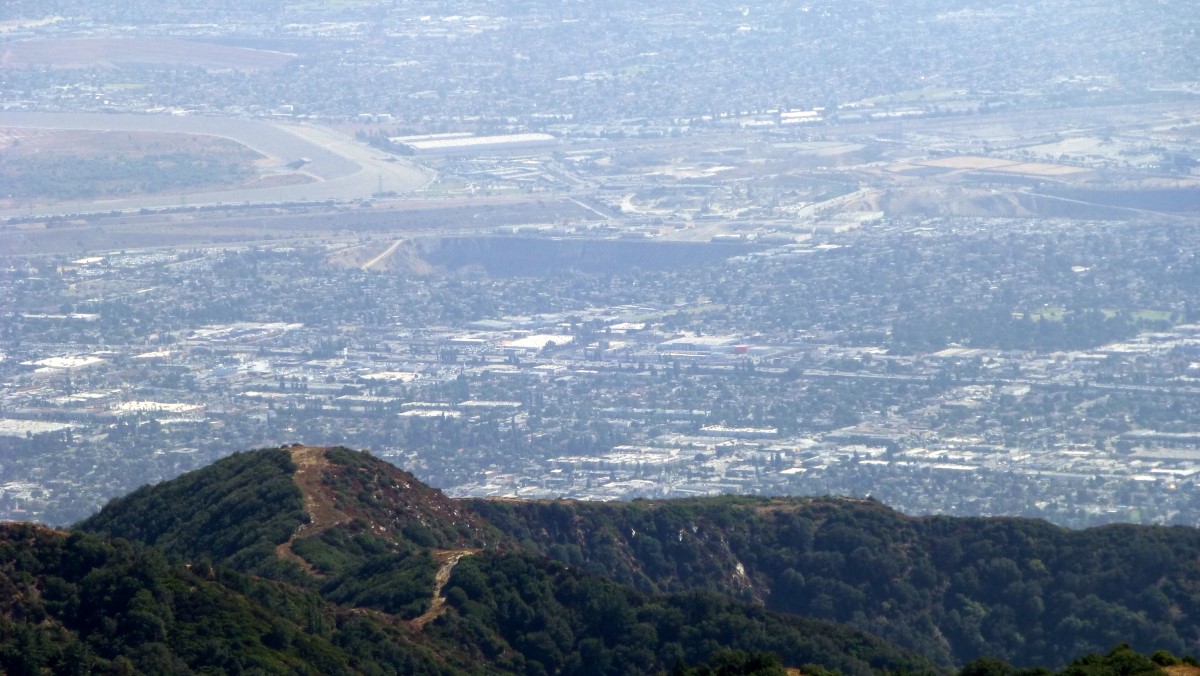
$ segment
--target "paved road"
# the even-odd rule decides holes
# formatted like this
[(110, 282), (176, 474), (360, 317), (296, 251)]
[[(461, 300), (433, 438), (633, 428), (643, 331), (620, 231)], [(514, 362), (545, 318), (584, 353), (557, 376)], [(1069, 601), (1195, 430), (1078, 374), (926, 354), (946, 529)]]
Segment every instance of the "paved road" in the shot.
[[(185, 194), (186, 204), (198, 206), (364, 199), (378, 191), (381, 182), (385, 191), (408, 192), (422, 188), (432, 180), (434, 173), (409, 161), (387, 157), (381, 152), (335, 131), (318, 125), (285, 123), (222, 117), (85, 113), (40, 113), (0, 112), (0, 127), (110, 131), (170, 132), (211, 135), (231, 139), (267, 156), (285, 163), (305, 158), (312, 160), (303, 168), (316, 182), (298, 185)], [(174, 193), (107, 200), (68, 202), (33, 208), (0, 209), (0, 218), (132, 210), (179, 206), (180, 194)]]

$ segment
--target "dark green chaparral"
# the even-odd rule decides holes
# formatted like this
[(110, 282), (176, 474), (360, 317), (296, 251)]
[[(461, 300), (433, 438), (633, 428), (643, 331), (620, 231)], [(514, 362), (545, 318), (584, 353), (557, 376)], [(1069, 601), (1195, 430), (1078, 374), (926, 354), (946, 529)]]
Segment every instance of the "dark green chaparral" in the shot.
[(1200, 537), (1196, 530), (1114, 527), (1075, 532), (1021, 519), (907, 518), (869, 500), (736, 498), (608, 504), (571, 502), (455, 501), (365, 452), (294, 446), (236, 454), (211, 466), (114, 501), (70, 532), (17, 524), (0, 526), (0, 666), (4, 673), (619, 674), (803, 674), (963, 673), (972, 676), (1032, 676), (1059, 667), (1066, 676), (1171, 672), (1173, 676), (1194, 676), (1172, 653), (1194, 652), (1198, 629), (1192, 611), (1200, 600)]

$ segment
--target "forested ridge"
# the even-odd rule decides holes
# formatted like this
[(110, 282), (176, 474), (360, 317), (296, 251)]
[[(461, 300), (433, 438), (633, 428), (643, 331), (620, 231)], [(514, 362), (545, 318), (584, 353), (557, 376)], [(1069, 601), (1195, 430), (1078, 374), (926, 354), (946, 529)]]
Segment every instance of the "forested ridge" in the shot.
[(908, 518), (869, 500), (727, 498), (605, 504), (571, 502), (455, 501), (365, 452), (297, 447), (240, 453), (169, 482), (140, 489), (66, 532), (19, 524), (0, 526), (0, 669), (5, 673), (272, 673), (773, 674), (798, 669), (806, 674), (935, 673), (1012, 676), (1112, 674), (1154, 674), (1196, 649), (1200, 537), (1196, 530), (1117, 526), (1077, 532), (1020, 519)]
[(962, 664), (982, 656), (997, 657), (1020, 665), (1060, 667), (1079, 654), (1102, 651), (1124, 640), (1145, 651), (1198, 652), (1200, 641), (1200, 531), (1191, 528), (1115, 525), (1076, 531), (1035, 520), (1008, 518), (907, 517), (870, 500), (729, 497), (712, 499), (619, 503), (476, 501), (469, 504), (502, 530), (549, 556), (648, 592), (711, 589), (763, 603), (769, 609), (845, 622), (914, 649), (943, 664)]

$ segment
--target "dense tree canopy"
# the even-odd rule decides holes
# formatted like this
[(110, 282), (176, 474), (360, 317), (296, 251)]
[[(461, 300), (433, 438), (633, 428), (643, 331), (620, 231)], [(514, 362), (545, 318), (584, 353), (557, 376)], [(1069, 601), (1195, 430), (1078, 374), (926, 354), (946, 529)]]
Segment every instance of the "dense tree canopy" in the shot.
[(648, 592), (710, 589), (764, 603), (769, 609), (845, 622), (906, 645), (945, 664), (961, 664), (982, 656), (995, 656), (1021, 665), (1061, 667), (1074, 655), (1100, 651), (1125, 640), (1144, 651), (1196, 652), (1200, 646), (1200, 617), (1193, 611), (1200, 599), (1200, 533), (1194, 529), (1114, 525), (1077, 532), (1026, 519), (908, 518), (870, 500), (730, 498), (622, 503), (475, 501), (472, 506), (513, 537), (553, 558)]

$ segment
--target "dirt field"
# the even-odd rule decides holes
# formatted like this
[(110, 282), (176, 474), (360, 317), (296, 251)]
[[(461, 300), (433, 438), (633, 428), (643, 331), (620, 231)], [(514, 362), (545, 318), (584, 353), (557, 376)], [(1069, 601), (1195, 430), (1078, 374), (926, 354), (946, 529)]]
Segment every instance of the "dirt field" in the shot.
[(123, 64), (188, 65), (209, 68), (230, 68), (246, 70), (271, 69), (279, 68), (295, 58), (294, 54), (212, 44), (194, 41), (151, 38), (122, 39), (118, 38), (62, 38), (54, 39), (16, 41), (6, 45), (0, 55), (0, 68), (19, 68), (36, 67), (69, 68), (96, 66), (118, 67)]
[(1063, 165), (1044, 163), (1025, 163), (999, 158), (972, 156), (956, 156), (936, 159), (918, 163), (922, 166), (956, 170), (961, 169), (995, 171), (1018, 174), (1048, 176), (1061, 176), (1085, 172), (1089, 169)]
[(184, 152), (219, 155), (247, 162), (253, 162), (263, 159), (261, 155), (231, 140), (208, 135), (154, 132), (116, 132), (19, 128), (0, 128), (0, 152), (8, 159), (47, 154), (58, 154), (84, 158), (98, 157), (116, 153), (147, 154), (170, 152)]
[(1027, 175), (1056, 177), (1089, 172), (1088, 168), (1042, 163), (1021, 163), (996, 168), (993, 170), (1002, 172)]
[(0, 208), (19, 205), (51, 203), (59, 200), (108, 198), (135, 194), (178, 193), (236, 188), (268, 181), (267, 185), (310, 180), (276, 166), (268, 158), (232, 140), (205, 135), (152, 132), (115, 132), (7, 128), (0, 130), (0, 181), (5, 186), (0, 192)]
[(989, 157), (967, 156), (943, 158), (922, 162), (923, 165), (953, 169), (993, 169), (1013, 164), (1013, 161)]
[(50, 206), (22, 203), (19, 209), (0, 207), (0, 218), (38, 214), (48, 215), (179, 207), (181, 192), (186, 192), (188, 205), (308, 202), (330, 200), (366, 199), (378, 191), (381, 181), (385, 190), (403, 193), (422, 189), (435, 175), (416, 163), (391, 157), (328, 128), (302, 123), (287, 124), (228, 117), (86, 113), (36, 113), (0, 111), (0, 127), (23, 129), (107, 131), (125, 133), (176, 133), (219, 137), (231, 140), (271, 159), (275, 166), (299, 166), (297, 172), (313, 180), (302, 185), (279, 179), (255, 185), (239, 184), (205, 191), (173, 190), (158, 194), (132, 193), (100, 201), (85, 198), (57, 202)]

